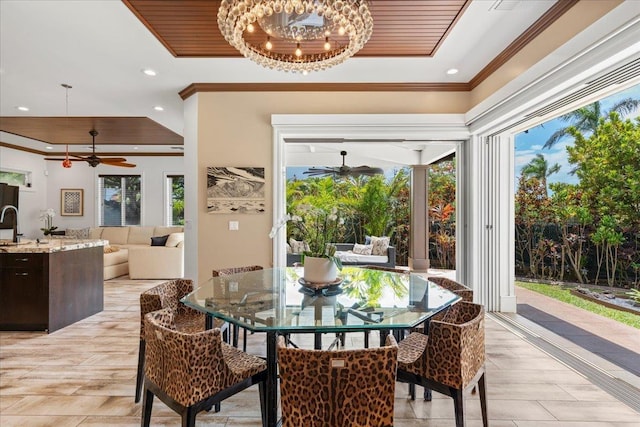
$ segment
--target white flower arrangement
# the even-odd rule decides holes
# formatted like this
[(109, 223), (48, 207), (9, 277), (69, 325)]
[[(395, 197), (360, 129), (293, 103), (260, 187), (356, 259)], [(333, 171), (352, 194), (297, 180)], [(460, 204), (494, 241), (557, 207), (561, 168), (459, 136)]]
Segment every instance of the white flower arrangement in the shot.
[(44, 221), (45, 227), (40, 229), (42, 230), (45, 236), (50, 234), (59, 227), (53, 225), (53, 218), (56, 216), (55, 211), (52, 207), (42, 211), (41, 212), (39, 219)]

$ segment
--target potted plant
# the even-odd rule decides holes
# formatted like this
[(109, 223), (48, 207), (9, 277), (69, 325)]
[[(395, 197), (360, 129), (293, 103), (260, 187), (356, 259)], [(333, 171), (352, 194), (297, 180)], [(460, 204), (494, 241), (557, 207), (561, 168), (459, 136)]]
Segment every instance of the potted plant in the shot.
[(53, 219), (55, 216), (55, 212), (53, 208), (49, 208), (41, 212), (40, 219), (44, 221), (45, 226), (44, 228), (40, 228), (44, 235), (47, 236), (49, 235), (59, 227), (53, 225)]
[(327, 210), (306, 204), (298, 205), (296, 214), (287, 216), (296, 235), (300, 236), (309, 247), (302, 252), (301, 260), (304, 267), (304, 280), (313, 283), (329, 283), (336, 280), (338, 270), (342, 270), (342, 261), (335, 255), (336, 251), (335, 241), (340, 227), (344, 222), (339, 216), (337, 207)]

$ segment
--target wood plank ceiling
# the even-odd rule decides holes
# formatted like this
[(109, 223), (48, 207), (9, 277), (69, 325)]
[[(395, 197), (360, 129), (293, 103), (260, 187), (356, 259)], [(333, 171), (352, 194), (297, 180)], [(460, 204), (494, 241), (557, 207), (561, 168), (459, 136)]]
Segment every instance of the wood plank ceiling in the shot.
[[(433, 56), (436, 51), (471, 1), (469, 0), (370, 0), (370, 8), (374, 21), (374, 31), (370, 40), (356, 56), (367, 57), (392, 57)], [(204, 1), (200, 0), (122, 0), (141, 21), (175, 57), (240, 57), (240, 53), (226, 42), (218, 29), (217, 13), (221, 0)]]
[(58, 145), (91, 145), (92, 139), (88, 132), (95, 128), (99, 133), (95, 140), (97, 145), (174, 145), (179, 146), (183, 145), (183, 137), (149, 118), (145, 117), (0, 117), (0, 130), (13, 134), (23, 136), (50, 144)]

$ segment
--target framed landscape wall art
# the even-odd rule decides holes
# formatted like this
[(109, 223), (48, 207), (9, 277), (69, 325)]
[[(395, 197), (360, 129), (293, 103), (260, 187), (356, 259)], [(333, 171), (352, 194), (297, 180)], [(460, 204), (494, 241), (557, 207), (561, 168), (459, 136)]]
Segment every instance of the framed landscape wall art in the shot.
[(83, 216), (83, 189), (61, 189), (61, 207), (60, 211), (62, 216)]
[(265, 168), (261, 167), (207, 167), (207, 212), (215, 214), (244, 213), (265, 213)]

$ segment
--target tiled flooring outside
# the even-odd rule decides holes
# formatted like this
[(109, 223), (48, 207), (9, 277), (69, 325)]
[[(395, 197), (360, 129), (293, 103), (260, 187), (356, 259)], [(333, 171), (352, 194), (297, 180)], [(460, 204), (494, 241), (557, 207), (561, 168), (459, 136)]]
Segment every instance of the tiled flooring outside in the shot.
[[(8, 332), (0, 332), (0, 425), (4, 427), (15, 426), (135, 426), (140, 424), (141, 405), (133, 402), (139, 331), (139, 293), (159, 281), (112, 280), (105, 282), (105, 311), (51, 334)], [(488, 406), (490, 425), (496, 427), (640, 427), (640, 415), (564, 365), (532, 345), (490, 315), (486, 319), (486, 335)], [(395, 425), (400, 427), (429, 426), (454, 426), (452, 400), (434, 393), (433, 402), (411, 401), (406, 396), (407, 386), (398, 383), (395, 404)], [(260, 426), (257, 389), (250, 389), (223, 402), (221, 413), (199, 413), (197, 424), (203, 426)], [(152, 425), (180, 426), (180, 418), (156, 399), (152, 416)], [(478, 396), (470, 395), (467, 405), (469, 426), (481, 426)], [(249, 352), (264, 353), (264, 339), (259, 333), (249, 336)], [(361, 334), (348, 334), (348, 345), (361, 345)], [(636, 345), (638, 335), (628, 337)], [(297, 338), (298, 342), (306, 341), (306, 336)]]

